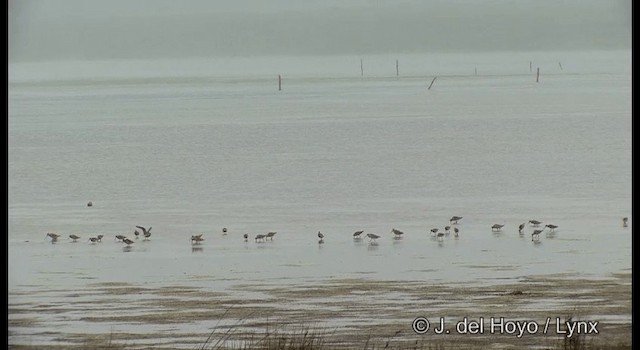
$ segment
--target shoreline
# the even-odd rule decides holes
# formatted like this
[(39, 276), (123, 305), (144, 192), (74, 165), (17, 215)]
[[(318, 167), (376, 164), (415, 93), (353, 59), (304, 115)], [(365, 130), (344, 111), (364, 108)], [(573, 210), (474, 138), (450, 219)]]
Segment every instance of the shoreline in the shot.
[[(224, 291), (185, 286), (169, 286), (149, 288), (131, 283), (96, 283), (75, 291), (35, 291), (29, 294), (9, 293), (9, 345), (11, 349), (60, 348), (68, 349), (106, 346), (121, 349), (171, 349), (203, 347), (210, 336), (221, 341), (216, 348), (236, 347), (276, 329), (284, 333), (296, 334), (304, 329), (322, 337), (323, 348), (341, 349), (369, 347), (415, 348), (444, 347), (517, 348), (561, 348), (566, 334), (557, 333), (568, 329), (555, 325), (558, 319), (563, 322), (570, 317), (575, 321), (596, 322), (598, 334), (588, 334), (581, 336), (586, 348), (610, 345), (620, 348), (631, 348), (631, 271), (611, 274), (609, 279), (569, 278), (563, 274), (530, 276), (502, 284), (483, 286), (412, 281), (390, 281), (363, 279), (328, 280), (325, 284), (282, 286), (255, 284), (236, 285)], [(489, 333), (490, 317), (503, 318), (507, 322), (534, 322), (538, 328), (535, 333), (522, 335)], [(484, 320), (485, 328), (483, 334), (457, 334), (456, 325), (466, 317), (469, 322)], [(420, 316), (430, 320), (432, 327), (426, 334), (415, 334), (411, 323)], [(449, 334), (435, 334), (440, 317), (444, 318)], [(542, 328), (550, 318), (550, 329), (543, 335)], [(68, 302), (50, 303), (62, 297)], [(17, 303), (16, 299), (31, 301)], [(70, 327), (78, 332), (67, 331)]]

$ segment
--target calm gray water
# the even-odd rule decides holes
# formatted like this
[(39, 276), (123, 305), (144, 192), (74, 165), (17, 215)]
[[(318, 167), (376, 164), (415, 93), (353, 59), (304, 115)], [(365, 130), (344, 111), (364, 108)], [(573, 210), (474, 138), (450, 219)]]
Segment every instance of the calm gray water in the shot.
[[(400, 78), (380, 68), (360, 78), (358, 61), (350, 72), (333, 57), (328, 67), (320, 64), (323, 58), (289, 59), (293, 72), (285, 77), (282, 91), (277, 91), (277, 75), (265, 72), (278, 65), (240, 65), (213, 69), (204, 62), (145, 63), (127, 62), (12, 64), (9, 68), (9, 283), (10, 303), (21, 299), (12, 293), (85, 286), (89, 283), (125, 281), (155, 285), (201, 285), (218, 289), (248, 281), (295, 284), (349, 277), (472, 283), (488, 283), (530, 275), (559, 273), (600, 278), (631, 269), (631, 225), (623, 229), (620, 218), (631, 214), (631, 65), (629, 52), (546, 54), (540, 83), (536, 83), (525, 54), (425, 59), (423, 67), (415, 56)], [(559, 225), (555, 234), (543, 233), (538, 244), (531, 241), (529, 225), (524, 236), (517, 233), (517, 225), (532, 219)], [(153, 226), (151, 241), (138, 240), (127, 252), (113, 238), (117, 233), (132, 236), (136, 225)], [(451, 234), (438, 243), (428, 232), (433, 226), (442, 229), (453, 215), (463, 216), (458, 240)], [(357, 229), (381, 235), (377, 245), (351, 240)], [(254, 243), (253, 235), (277, 230), (274, 242)], [(202, 250), (193, 252), (189, 236), (204, 232)], [(45, 238), (46, 231), (64, 235), (55, 245)], [(88, 245), (87, 238), (104, 233), (103, 244)], [(392, 240), (392, 227), (406, 232), (403, 240)], [(506, 224), (501, 233), (492, 233), (491, 224)], [(66, 237), (73, 233), (83, 238), (73, 245)], [(318, 244), (317, 231), (325, 234), (325, 244)], [(433, 76), (440, 74), (432, 88), (426, 90)], [(563, 70), (558, 69), (558, 56), (564, 57)], [(242, 239), (244, 232), (252, 237), (246, 244)]]

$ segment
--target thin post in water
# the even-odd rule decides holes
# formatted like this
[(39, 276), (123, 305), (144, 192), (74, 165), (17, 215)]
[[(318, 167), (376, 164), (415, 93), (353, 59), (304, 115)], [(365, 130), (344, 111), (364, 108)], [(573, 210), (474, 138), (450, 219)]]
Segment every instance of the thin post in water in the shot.
[(536, 79), (537, 84), (539, 81), (540, 68), (538, 66), (537, 70)]
[(281, 90), (281, 75), (278, 75), (278, 86), (280, 92)]
[(363, 61), (364, 60), (360, 59), (361, 72), (361, 76), (363, 76)]
[(434, 77), (430, 84), (428, 88), (428, 90), (430, 90), (437, 77), (438, 76)]
[(532, 72), (532, 61), (530, 61), (530, 72)]
[(560, 69), (560, 70), (564, 70), (563, 69), (561, 62), (558, 62)]
[(396, 76), (399, 76), (399, 63), (397, 58), (396, 61)]

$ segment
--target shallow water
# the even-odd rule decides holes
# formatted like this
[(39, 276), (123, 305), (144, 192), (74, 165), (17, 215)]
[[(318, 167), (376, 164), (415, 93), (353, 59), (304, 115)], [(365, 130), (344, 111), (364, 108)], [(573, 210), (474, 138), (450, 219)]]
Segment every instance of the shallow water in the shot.
[[(496, 64), (492, 75), (464, 75), (447, 65), (448, 75), (438, 77), (431, 90), (426, 90), (435, 66), (416, 70), (412, 76), (339, 77), (340, 70), (306, 75), (301, 67), (279, 93), (270, 77), (237, 71), (224, 75), (154, 74), (124, 78), (113, 73), (93, 80), (79, 73), (59, 81), (43, 75), (39, 81), (34, 66), (10, 65), (9, 116), (9, 305), (52, 291), (82, 289), (99, 282), (126, 282), (152, 287), (183, 285), (224, 292), (245, 283), (267, 286), (322, 284), (330, 280), (356, 278), (476, 285), (506, 284), (525, 276), (551, 274), (606, 279), (614, 273), (631, 271), (631, 227), (622, 227), (621, 218), (631, 213), (631, 83), (629, 53), (614, 52), (580, 56), (575, 65), (563, 61), (564, 70), (545, 75), (538, 84), (527, 71), (514, 73), (517, 57), (504, 62), (504, 75)], [(531, 241), (532, 226), (519, 236), (516, 226), (533, 218), (560, 226), (553, 234), (546, 229), (538, 242)], [(136, 240), (129, 250), (113, 239), (117, 233), (133, 237), (134, 225), (153, 226), (150, 241)], [(443, 229), (453, 215), (463, 216), (458, 239), (451, 233), (440, 242), (430, 235), (429, 228)], [(380, 234), (377, 244), (351, 239), (356, 230)], [(277, 230), (274, 240), (256, 244), (254, 235)], [(204, 233), (205, 241), (197, 247), (190, 245), (190, 235)], [(54, 245), (45, 236), (46, 231), (63, 235)], [(401, 240), (392, 239), (392, 227), (406, 232)], [(105, 235), (102, 243), (88, 244), (88, 236)], [(257, 292), (234, 289), (234, 293), (251, 297)], [(491, 232), (494, 223), (506, 224), (500, 233)], [(72, 233), (83, 237), (75, 244), (66, 237)], [(317, 231), (325, 234), (324, 244), (318, 244)], [(12, 341), (21, 342), (17, 328)]]

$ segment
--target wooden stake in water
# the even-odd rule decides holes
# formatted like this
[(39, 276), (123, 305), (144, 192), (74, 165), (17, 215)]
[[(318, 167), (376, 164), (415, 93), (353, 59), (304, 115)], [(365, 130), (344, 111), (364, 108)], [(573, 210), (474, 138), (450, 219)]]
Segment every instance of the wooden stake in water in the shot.
[(532, 72), (532, 61), (530, 61), (530, 72)]
[(279, 91), (281, 91), (281, 75), (278, 75), (278, 83)]
[(540, 68), (537, 68), (536, 82), (538, 83), (539, 82), (539, 78)]
[(477, 74), (477, 66), (475, 69), (475, 74), (477, 77), (478, 72)]
[(363, 60), (362, 59), (360, 60), (361, 66), (361, 76), (363, 76)]
[(428, 90), (430, 90), (433, 84), (437, 77), (438, 76), (434, 77), (431, 83), (428, 88)]
[(560, 70), (564, 70), (563, 69), (561, 62), (558, 62), (560, 69)]
[(396, 61), (396, 76), (399, 76), (399, 64), (397, 58)]

